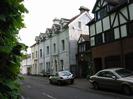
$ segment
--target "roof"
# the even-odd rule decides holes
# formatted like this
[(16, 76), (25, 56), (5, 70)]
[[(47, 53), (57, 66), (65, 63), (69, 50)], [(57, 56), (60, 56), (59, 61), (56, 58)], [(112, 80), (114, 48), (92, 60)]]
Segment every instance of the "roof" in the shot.
[(103, 71), (113, 71), (121, 69), (124, 69), (119, 67), (117, 68), (111, 68), (100, 70)]
[(30, 46), (30, 48), (34, 47), (37, 43), (34, 43), (34, 44)]
[(59, 31), (61, 27), (59, 24), (58, 24), (53, 24)]
[(126, 0), (107, 0), (105, 1), (112, 5), (120, 5), (128, 1)]
[[(117, 8), (117, 7), (122, 5), (126, 3), (127, 2), (129, 1), (127, 0), (104, 0), (110, 5), (117, 6), (113, 8)], [(96, 7), (96, 3), (97, 4), (99, 0), (97, 0), (94, 7), (93, 8), (92, 12), (93, 14)]]
[(95, 18), (92, 19), (92, 20), (87, 23), (87, 25), (93, 24), (95, 22)]
[(81, 38), (82, 36), (85, 41), (90, 41), (89, 36), (90, 35), (82, 34), (81, 33)]
[(82, 14), (79, 14), (75, 16), (76, 17), (71, 18), (67, 25), (71, 23), (72, 22)]
[(46, 31), (47, 33), (47, 30), (50, 34), (52, 31), (52, 29), (51, 28), (47, 28)]

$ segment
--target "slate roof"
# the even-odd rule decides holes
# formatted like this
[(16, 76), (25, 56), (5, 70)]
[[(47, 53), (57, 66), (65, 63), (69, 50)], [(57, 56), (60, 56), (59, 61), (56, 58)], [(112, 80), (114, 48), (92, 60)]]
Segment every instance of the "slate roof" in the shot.
[(85, 41), (90, 41), (89, 36), (90, 35), (82, 34), (81, 33), (81, 38), (82, 36)]
[[(118, 7), (126, 3), (127, 2), (129, 1), (127, 0), (105, 0), (109, 5), (113, 5), (116, 10), (117, 8)], [(94, 7), (92, 11), (93, 14), (95, 9), (96, 8), (96, 4), (97, 4), (99, 0), (97, 0)]]
[(128, 1), (129, 0), (107, 0), (105, 1), (112, 5), (120, 5)]

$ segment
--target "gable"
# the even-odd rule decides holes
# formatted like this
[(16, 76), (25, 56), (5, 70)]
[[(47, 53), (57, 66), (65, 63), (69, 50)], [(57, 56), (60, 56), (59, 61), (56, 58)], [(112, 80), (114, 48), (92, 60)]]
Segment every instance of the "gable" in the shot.
[(109, 9), (112, 9), (112, 7), (115, 8), (115, 7), (119, 7), (119, 6), (124, 4), (128, 2), (128, 0), (97, 0), (94, 7), (92, 11), (92, 13), (94, 13), (102, 8), (107, 5), (109, 5), (111, 8)]
[(79, 16), (73, 17), (75, 18), (71, 20), (73, 21), (69, 21), (71, 22), (67, 25), (69, 26), (76, 22), (80, 21), (81, 20), (86, 20), (83, 22), (88, 21), (84, 24), (86, 24), (92, 19), (87, 11), (84, 12), (84, 13), (77, 15)]
[(81, 35), (78, 41), (78, 43), (81, 43), (85, 41), (83, 37)]
[(107, 2), (104, 0), (97, 0), (92, 11), (92, 13), (93, 13), (99, 10), (105, 6), (106, 4), (107, 6)]

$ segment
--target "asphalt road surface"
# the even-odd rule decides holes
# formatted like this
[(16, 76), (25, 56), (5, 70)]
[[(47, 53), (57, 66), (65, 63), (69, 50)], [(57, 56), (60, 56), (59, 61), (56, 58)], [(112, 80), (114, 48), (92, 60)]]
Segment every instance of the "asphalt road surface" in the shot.
[(24, 76), (25, 78), (25, 80), (21, 81), (22, 89), (22, 99), (133, 99), (133, 96), (127, 96), (121, 95), (114, 93), (108, 94), (108, 92), (98, 91), (92, 90), (94, 89), (84, 90), (73, 87), (73, 85), (62, 85), (64, 86), (53, 85), (49, 84), (49, 82), (47, 78), (41, 77), (28, 76)]

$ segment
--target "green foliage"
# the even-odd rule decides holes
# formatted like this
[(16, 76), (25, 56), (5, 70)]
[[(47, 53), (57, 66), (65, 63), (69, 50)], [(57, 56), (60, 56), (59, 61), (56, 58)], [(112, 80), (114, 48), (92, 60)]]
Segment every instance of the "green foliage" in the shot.
[(23, 13), (28, 12), (24, 6), (22, 2), (24, 1), (22, 0), (0, 0), (0, 41), (1, 39), (0, 44), (0, 99), (18, 99), (19, 95), (20, 96), (19, 92), (20, 90), (20, 86), (18, 82), (19, 77), (18, 75), (20, 71), (20, 63), (22, 56), (21, 50), (27, 49), (25, 48), (27, 47), (23, 44), (18, 42), (18, 34), (20, 29), (24, 27), (23, 18)]

